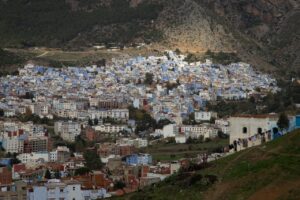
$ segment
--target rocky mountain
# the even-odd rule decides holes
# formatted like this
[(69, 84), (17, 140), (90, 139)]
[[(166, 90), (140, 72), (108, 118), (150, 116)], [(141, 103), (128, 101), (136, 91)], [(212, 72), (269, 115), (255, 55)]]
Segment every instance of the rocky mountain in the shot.
[[(159, 14), (157, 27), (165, 33), (165, 40), (170, 45), (188, 51), (205, 51), (208, 49), (215, 51), (232, 51), (237, 52), (244, 59), (256, 65), (262, 65), (269, 69), (289, 69), (292, 73), (299, 72), (300, 64), (300, 51), (300, 39), (299, 16), (300, 18), (299, 2), (291, 0), (289, 1), (281, 0), (277, 1), (269, 0), (230, 0), (226, 1), (218, 0), (189, 0), (179, 1), (174, 0), (165, 2), (163, 11)], [(275, 65), (277, 68), (270, 67)]]
[(94, 45), (100, 43), (112, 43), (127, 44), (135, 42), (141, 42), (152, 43), (153, 47), (179, 49), (184, 52), (200, 53), (209, 50), (214, 51), (235, 52), (244, 60), (269, 71), (277, 70), (299, 75), (300, 62), (299, 41), (300, 35), (299, 22), (300, 12), (299, 1), (295, 0), (170, 0), (56, 0), (49, 1), (43, 0), (16, 0), (12, 1), (2, 0), (0, 4), (0, 43), (2, 47), (12, 46), (17, 47), (40, 46), (76, 48)]

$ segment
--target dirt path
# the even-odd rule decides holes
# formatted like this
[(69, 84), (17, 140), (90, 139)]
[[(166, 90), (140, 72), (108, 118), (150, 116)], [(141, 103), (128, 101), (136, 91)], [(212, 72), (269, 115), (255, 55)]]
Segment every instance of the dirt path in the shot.
[(42, 57), (48, 54), (50, 52), (46, 51), (45, 52), (35, 57)]

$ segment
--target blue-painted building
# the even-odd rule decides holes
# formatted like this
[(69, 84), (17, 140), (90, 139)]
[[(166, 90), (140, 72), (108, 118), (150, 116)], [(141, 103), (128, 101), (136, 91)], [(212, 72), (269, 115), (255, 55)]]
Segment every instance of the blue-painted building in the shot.
[(296, 118), (295, 122), (296, 120), (296, 125), (295, 126), (296, 128), (300, 128), (300, 115), (296, 115), (295, 119)]
[(0, 165), (7, 166), (11, 166), (12, 160), (12, 158), (3, 158), (1, 159), (0, 160)]
[(126, 156), (125, 160), (126, 164), (131, 165), (147, 165), (152, 163), (152, 156), (149, 154), (131, 154), (133, 155)]

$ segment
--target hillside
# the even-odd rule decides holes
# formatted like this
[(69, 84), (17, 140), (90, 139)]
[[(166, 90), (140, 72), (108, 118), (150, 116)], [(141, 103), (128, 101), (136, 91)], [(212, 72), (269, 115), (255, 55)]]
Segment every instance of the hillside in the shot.
[[(171, 199), (207, 199), (211, 200), (216, 199), (251, 199), (255, 200), (260, 199), (300, 199), (300, 193), (299, 189), (300, 185), (300, 130), (297, 130), (290, 134), (264, 145), (248, 149), (229, 156), (214, 162), (211, 166), (202, 170), (189, 173), (179, 173), (154, 186), (142, 190), (138, 192), (120, 199), (129, 199), (133, 200), (142, 199)], [(213, 184), (215, 175), (218, 180)]]

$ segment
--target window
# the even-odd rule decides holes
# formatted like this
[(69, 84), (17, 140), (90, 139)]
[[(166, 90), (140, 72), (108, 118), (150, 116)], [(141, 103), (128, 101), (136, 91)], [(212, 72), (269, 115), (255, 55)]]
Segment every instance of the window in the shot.
[(247, 133), (247, 127), (243, 127), (243, 132), (244, 134)]
[(75, 191), (75, 187), (73, 187), (73, 191)]
[(262, 133), (262, 128), (259, 127), (257, 130), (257, 133), (260, 134)]

